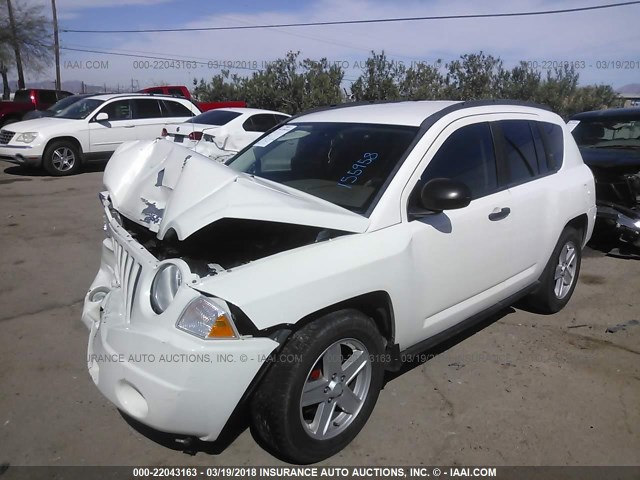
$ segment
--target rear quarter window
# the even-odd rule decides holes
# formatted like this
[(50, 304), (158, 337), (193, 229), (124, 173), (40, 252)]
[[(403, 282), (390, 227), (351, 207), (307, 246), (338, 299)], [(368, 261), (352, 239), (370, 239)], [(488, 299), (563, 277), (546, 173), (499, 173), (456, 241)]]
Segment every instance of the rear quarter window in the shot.
[(564, 157), (564, 140), (562, 128), (558, 125), (546, 122), (537, 122), (542, 132), (542, 135), (545, 146), (549, 171), (558, 171), (562, 165)]

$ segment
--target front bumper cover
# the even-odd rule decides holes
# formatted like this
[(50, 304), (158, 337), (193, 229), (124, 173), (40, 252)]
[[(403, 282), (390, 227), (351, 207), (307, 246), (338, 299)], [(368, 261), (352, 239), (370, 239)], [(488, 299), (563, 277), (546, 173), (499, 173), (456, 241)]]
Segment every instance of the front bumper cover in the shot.
[[(109, 237), (103, 243), (100, 269), (85, 298), (82, 321), (90, 330), (87, 354), (88, 369), (92, 379), (100, 391), (121, 410), (144, 424), (161, 431), (197, 437), (206, 441), (215, 441), (254, 378), (279, 344), (270, 338), (243, 337), (239, 339), (201, 340), (175, 328), (175, 322), (184, 307), (201, 293), (184, 284), (171, 306), (162, 315), (157, 315), (150, 309), (148, 289), (158, 262), (119, 226), (105, 208)], [(141, 265), (139, 274), (133, 286), (127, 284), (119, 277), (125, 270), (118, 263), (135, 261)], [(114, 252), (114, 244), (122, 246), (126, 251)]]

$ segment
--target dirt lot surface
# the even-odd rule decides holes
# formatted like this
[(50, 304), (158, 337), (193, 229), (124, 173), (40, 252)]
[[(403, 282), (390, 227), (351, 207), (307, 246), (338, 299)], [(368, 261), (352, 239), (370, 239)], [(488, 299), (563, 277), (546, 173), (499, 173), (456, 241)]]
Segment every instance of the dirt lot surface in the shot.
[[(447, 344), (436, 357), (394, 378), (390, 378), (366, 427), (347, 449), (324, 463), (331, 465), (637, 465), (640, 460), (640, 325), (630, 325), (611, 334), (606, 328), (640, 319), (640, 261), (609, 258), (598, 252), (586, 250), (579, 285), (567, 309), (554, 316), (539, 316), (515, 309), (503, 312), (474, 334)], [(95, 387), (86, 370), (87, 329), (80, 323), (82, 299), (98, 268), (103, 216), (97, 199), (102, 173), (99, 169), (69, 178), (54, 178), (25, 172), (0, 161), (0, 464), (21, 465), (268, 465), (281, 463), (258, 446), (247, 429), (239, 428), (234, 441), (202, 446), (195, 456), (181, 452), (180, 446), (164, 436), (130, 425)]]

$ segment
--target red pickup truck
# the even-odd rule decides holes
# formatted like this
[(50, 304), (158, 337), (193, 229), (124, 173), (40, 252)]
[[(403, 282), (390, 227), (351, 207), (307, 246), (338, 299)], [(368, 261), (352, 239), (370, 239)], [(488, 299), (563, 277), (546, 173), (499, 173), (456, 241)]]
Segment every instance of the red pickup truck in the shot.
[(198, 102), (192, 99), (191, 95), (186, 86), (158, 86), (156, 87), (151, 87), (140, 90), (138, 93), (149, 93), (160, 94), (184, 97), (193, 101), (197, 105), (201, 112), (219, 108), (224, 108), (247, 107), (246, 101), (232, 101), (210, 102)]
[(11, 123), (20, 121), (27, 112), (37, 109), (44, 110), (55, 103), (59, 100), (73, 94), (70, 92), (58, 90), (38, 89), (25, 89), (16, 91), (13, 101), (0, 101), (0, 127)]

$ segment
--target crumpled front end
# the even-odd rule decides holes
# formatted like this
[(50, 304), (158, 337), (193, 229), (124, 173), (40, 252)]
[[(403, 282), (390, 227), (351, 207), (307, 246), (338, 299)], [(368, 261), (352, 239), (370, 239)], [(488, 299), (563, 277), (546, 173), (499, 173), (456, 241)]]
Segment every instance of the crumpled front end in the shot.
[[(252, 381), (279, 343), (269, 338), (259, 338), (243, 335), (234, 327), (233, 338), (200, 338), (177, 327), (187, 308), (204, 296), (192, 286), (198, 285), (199, 277), (190, 271), (186, 263), (178, 259), (159, 261), (122, 228), (107, 196), (103, 194), (102, 199), (105, 209), (105, 228), (107, 236), (103, 242), (100, 268), (85, 298), (82, 319), (90, 331), (87, 354), (88, 369), (92, 379), (101, 392), (121, 410), (143, 423), (158, 430), (210, 440), (216, 439)], [(172, 300), (160, 314), (153, 310), (150, 296), (151, 286), (158, 271), (170, 263), (179, 269), (181, 281)], [(228, 312), (229, 307), (224, 300), (207, 297), (207, 301)]]
[(597, 212), (598, 228), (614, 231), (619, 239), (624, 243), (640, 249), (640, 163), (639, 165), (617, 166), (592, 166), (596, 182), (598, 214)]

